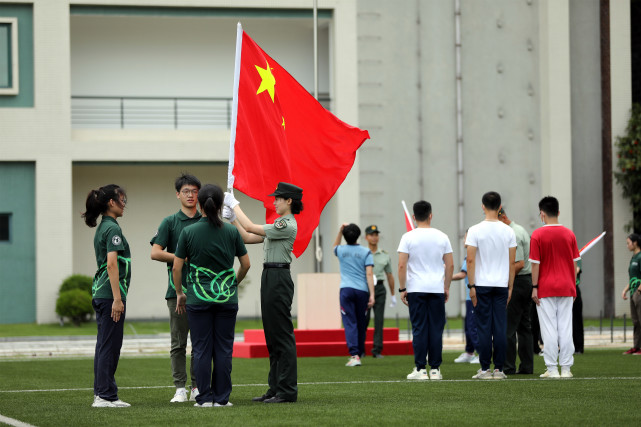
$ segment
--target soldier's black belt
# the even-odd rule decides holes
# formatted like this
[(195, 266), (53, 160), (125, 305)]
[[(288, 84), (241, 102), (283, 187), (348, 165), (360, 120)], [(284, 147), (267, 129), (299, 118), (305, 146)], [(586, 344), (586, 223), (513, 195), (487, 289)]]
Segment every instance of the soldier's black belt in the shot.
[(376, 285), (380, 285), (384, 284), (384, 280), (377, 280)]
[(290, 264), (286, 263), (264, 263), (263, 265), (264, 269), (273, 268), (277, 268), (290, 269)]

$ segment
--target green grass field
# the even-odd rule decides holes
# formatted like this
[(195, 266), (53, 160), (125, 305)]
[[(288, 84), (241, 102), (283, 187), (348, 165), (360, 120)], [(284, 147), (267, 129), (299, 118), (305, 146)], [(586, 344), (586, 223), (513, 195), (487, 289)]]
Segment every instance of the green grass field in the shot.
[(132, 408), (92, 408), (93, 362), (92, 358), (0, 361), (0, 415), (38, 426), (92, 426), (96, 425), (141, 426), (170, 425), (370, 425), (636, 425), (638, 418), (636, 403), (641, 386), (641, 357), (621, 355), (621, 350), (590, 350), (586, 354), (576, 356), (572, 379), (541, 379), (537, 376), (544, 371), (542, 357), (535, 357), (535, 375), (513, 376), (506, 380), (471, 380), (478, 365), (452, 363), (458, 352), (445, 352), (442, 368), (444, 381), (411, 382), (404, 378), (412, 370), (413, 358), (409, 356), (389, 356), (383, 359), (364, 358), (363, 367), (345, 368), (346, 358), (299, 358), (299, 402), (294, 404), (269, 405), (250, 402), (251, 397), (264, 393), (268, 366), (267, 359), (233, 359), (233, 377), (232, 408), (194, 408), (191, 403), (169, 404), (172, 393), (169, 357), (122, 358), (116, 375), (122, 399), (132, 404)]

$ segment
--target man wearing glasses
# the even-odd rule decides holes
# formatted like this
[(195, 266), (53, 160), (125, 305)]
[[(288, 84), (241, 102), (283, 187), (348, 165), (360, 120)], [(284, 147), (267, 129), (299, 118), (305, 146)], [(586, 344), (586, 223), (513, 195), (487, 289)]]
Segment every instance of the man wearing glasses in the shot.
[[(183, 174), (175, 180), (176, 196), (182, 206), (178, 212), (163, 219), (156, 233), (150, 242), (152, 246), (150, 258), (167, 264), (168, 276), (168, 285), (165, 297), (169, 311), (171, 338), (171, 352), (170, 350), (172, 374), (176, 389), (174, 397), (169, 401), (173, 403), (178, 402), (195, 401), (198, 391), (193, 370), (193, 351), (191, 357), (190, 371), (191, 377), (191, 394), (188, 400), (186, 386), (187, 377), (186, 368), (186, 356), (187, 338), (189, 331), (187, 313), (176, 314), (177, 295), (172, 278), (172, 269), (174, 258), (174, 254), (180, 234), (184, 228), (198, 221), (202, 217), (197, 208), (198, 191), (201, 187), (201, 183), (195, 176), (188, 174)], [(188, 268), (184, 268), (182, 272), (182, 279), (185, 284)]]

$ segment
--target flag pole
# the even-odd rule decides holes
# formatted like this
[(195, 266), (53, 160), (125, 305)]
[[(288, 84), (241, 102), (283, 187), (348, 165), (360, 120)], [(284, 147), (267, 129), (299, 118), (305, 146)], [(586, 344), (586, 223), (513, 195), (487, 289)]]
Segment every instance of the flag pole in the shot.
[(238, 104), (238, 96), (239, 86), (242, 39), (243, 30), (240, 22), (237, 23), (237, 34), (235, 60), (235, 65), (233, 89), (232, 108), (230, 122), (230, 144), (228, 168), (228, 174), (227, 187), (228, 191), (233, 192), (234, 178), (233, 174), (234, 165), (235, 143), (237, 122)]
[[(317, 0), (313, 0), (313, 36), (314, 68), (314, 98), (318, 101), (318, 9), (317, 11), (318, 4)], [(315, 245), (315, 272), (319, 273), (322, 269), (322, 262), (323, 254), (320, 241), (320, 222), (314, 233)]]

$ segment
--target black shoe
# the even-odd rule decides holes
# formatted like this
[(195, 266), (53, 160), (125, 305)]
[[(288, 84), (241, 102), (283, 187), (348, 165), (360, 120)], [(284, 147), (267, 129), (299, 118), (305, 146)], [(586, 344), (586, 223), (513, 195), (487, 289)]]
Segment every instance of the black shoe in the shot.
[(384, 356), (380, 354), (375, 354), (377, 353), (371, 355), (375, 358), (384, 358)]
[(529, 375), (533, 374), (533, 372), (521, 370), (517, 370), (516, 373), (518, 375)]
[(278, 396), (275, 396), (264, 400), (263, 403), (293, 403), (293, 401), (287, 400), (282, 398)]
[(508, 369), (504, 369), (503, 372), (504, 374), (509, 375), (513, 375), (517, 373), (519, 373), (514, 370)]
[(271, 398), (272, 397), (265, 394), (259, 397), (256, 397), (252, 398), (252, 401), (255, 402), (263, 402)]

